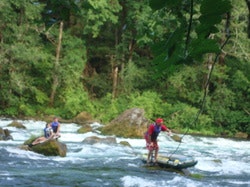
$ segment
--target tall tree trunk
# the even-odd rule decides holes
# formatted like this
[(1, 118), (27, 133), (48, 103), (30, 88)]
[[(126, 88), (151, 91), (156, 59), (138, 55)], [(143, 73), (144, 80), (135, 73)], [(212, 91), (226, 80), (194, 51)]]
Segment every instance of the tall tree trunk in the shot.
[(118, 67), (115, 61), (116, 61), (116, 55), (110, 55), (111, 69), (112, 73), (111, 77), (112, 76), (113, 83), (112, 88), (112, 99), (115, 99), (117, 95), (117, 91), (118, 79)]
[(133, 54), (135, 47), (136, 42), (134, 41), (136, 40), (132, 39), (131, 40), (128, 47), (129, 51), (128, 62), (131, 62), (133, 58)]
[[(213, 53), (209, 53), (208, 56), (208, 60), (207, 58), (206, 64), (208, 71), (208, 72), (205, 76), (205, 81), (204, 79), (203, 87), (208, 94), (209, 88), (209, 84), (210, 76), (212, 69), (212, 68), (214, 61), (213, 59), (214, 55)], [(212, 39), (214, 39), (214, 34), (210, 34), (209, 38)]]
[(117, 94), (117, 90), (118, 76), (118, 67), (116, 67), (114, 68), (113, 77), (113, 88), (112, 95), (112, 99), (115, 99)]
[(250, 38), (250, 0), (246, 0), (246, 1), (248, 8), (249, 11), (248, 16), (248, 25), (247, 30), (248, 38)]
[(52, 88), (50, 98), (50, 106), (53, 106), (54, 104), (54, 100), (56, 93), (59, 83), (59, 76), (60, 76), (58, 71), (59, 67), (59, 62), (61, 46), (62, 39), (63, 25), (63, 21), (61, 21), (60, 24), (59, 33), (58, 42), (56, 50), (56, 58), (54, 63), (53, 80)]

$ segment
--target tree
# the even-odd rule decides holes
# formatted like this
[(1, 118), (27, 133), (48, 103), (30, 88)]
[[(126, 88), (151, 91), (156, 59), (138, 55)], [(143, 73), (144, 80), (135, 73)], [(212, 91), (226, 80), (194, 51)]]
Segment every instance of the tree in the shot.
[(41, 51), (39, 32), (41, 25), (41, 19), (40, 14), (42, 10), (42, 4), (37, 4), (33, 1), (16, 1), (12, 0), (8, 1), (4, 0), (0, 4), (1, 8), (0, 12), (1, 16), (0, 20), (1, 34), (0, 54), (1, 58), (0, 76), (1, 100), (1, 108), (4, 109), (6, 114), (14, 115), (28, 110), (27, 106), (36, 103), (44, 103), (47, 98), (42, 87), (34, 86), (40, 82), (36, 82), (37, 78), (46, 80), (46, 74), (41, 73), (37, 74), (40, 70), (36, 68), (43, 62), (48, 60), (49, 56)]
[(56, 94), (59, 83), (59, 71), (58, 71), (60, 64), (60, 57), (61, 47), (63, 32), (63, 21), (60, 22), (60, 23), (58, 40), (56, 48), (56, 55), (54, 64), (53, 79), (52, 87), (50, 97), (50, 106), (52, 106), (54, 105), (54, 101), (55, 95)]
[(248, 13), (249, 11), (248, 16), (248, 28), (247, 26), (248, 29), (247, 30), (248, 38), (250, 38), (250, 0), (245, 0), (248, 8)]

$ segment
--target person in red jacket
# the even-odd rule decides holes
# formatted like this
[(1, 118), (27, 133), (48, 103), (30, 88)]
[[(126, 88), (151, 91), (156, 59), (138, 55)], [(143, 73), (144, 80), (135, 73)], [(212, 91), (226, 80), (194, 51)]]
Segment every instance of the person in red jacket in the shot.
[(145, 134), (146, 146), (149, 152), (148, 153), (147, 163), (151, 162), (150, 161), (150, 158), (154, 150), (155, 152), (154, 157), (154, 161), (152, 162), (156, 163), (157, 161), (158, 152), (159, 148), (157, 141), (157, 138), (160, 132), (163, 131), (169, 131), (167, 132), (171, 133), (170, 129), (169, 129), (164, 125), (163, 124), (163, 119), (161, 118), (157, 118), (159, 119), (156, 119), (155, 123), (151, 124), (148, 128), (147, 132)]

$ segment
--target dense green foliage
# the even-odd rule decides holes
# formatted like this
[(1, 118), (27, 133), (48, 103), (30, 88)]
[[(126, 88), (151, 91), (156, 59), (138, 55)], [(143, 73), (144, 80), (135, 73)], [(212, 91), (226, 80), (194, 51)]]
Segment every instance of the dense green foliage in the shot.
[(82, 111), (87, 111), (104, 123), (108, 122), (127, 109), (137, 107), (145, 109), (146, 115), (150, 120), (162, 116), (169, 127), (185, 131), (188, 127), (193, 132), (201, 132), (207, 134), (220, 134), (224, 133), (233, 134), (239, 131), (250, 133), (250, 44), (248, 36), (248, 10), (246, 2), (231, 0), (142, 0), (136, 1), (108, 0), (0, 0), (0, 115), (7, 116), (26, 116), (59, 115), (64, 118), (72, 118)]

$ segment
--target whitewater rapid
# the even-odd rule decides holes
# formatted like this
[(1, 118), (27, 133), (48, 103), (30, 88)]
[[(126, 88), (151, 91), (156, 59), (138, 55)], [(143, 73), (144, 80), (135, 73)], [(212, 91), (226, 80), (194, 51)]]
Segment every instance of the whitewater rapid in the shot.
[[(76, 133), (80, 126), (74, 123), (66, 124), (62, 124), (60, 141), (66, 144), (68, 149), (66, 157), (48, 157), (29, 151), (21, 150), (17, 148), (33, 135), (36, 136), (42, 135), (45, 122), (41, 121), (24, 120), (17, 120), (24, 125), (27, 129), (19, 129), (7, 126), (13, 121), (10, 119), (0, 119), (0, 128), (8, 129), (13, 137), (13, 140), (5, 141), (0, 141), (1, 160), (0, 167), (2, 168), (0, 172), (0, 186), (106, 186), (144, 187), (165, 186), (203, 186), (234, 186), (250, 187), (250, 145), (249, 141), (227, 139), (223, 138), (202, 137), (185, 135), (181, 144), (172, 140), (170, 137), (163, 133), (159, 137), (160, 154), (170, 154), (174, 152), (195, 158), (199, 162), (194, 167), (190, 168), (191, 173), (201, 176), (201, 178), (195, 178), (184, 176), (178, 173), (168, 171), (150, 170), (144, 167), (140, 159), (140, 155), (147, 152), (145, 148), (145, 143), (143, 139), (133, 139), (116, 137), (118, 143), (121, 141), (126, 141), (133, 147), (127, 147), (120, 145), (94, 144), (94, 145), (83, 144), (82, 141), (87, 137), (91, 136), (106, 137), (96, 132), (90, 132), (82, 134)], [(91, 125), (95, 128), (103, 124), (94, 123)], [(51, 180), (47, 179), (52, 176)]]

